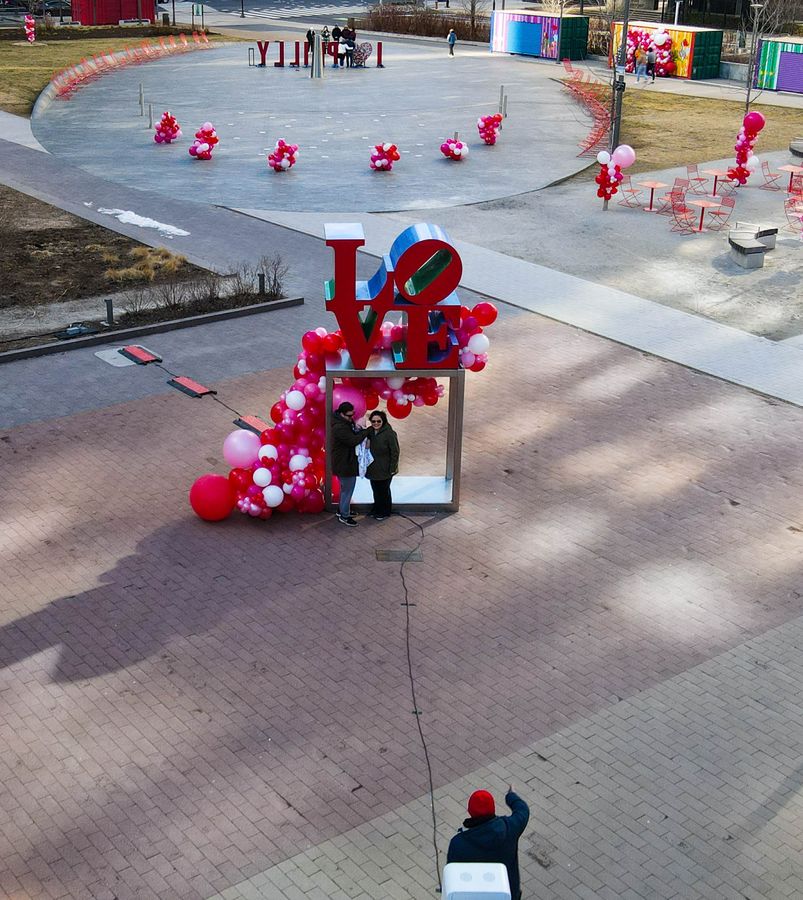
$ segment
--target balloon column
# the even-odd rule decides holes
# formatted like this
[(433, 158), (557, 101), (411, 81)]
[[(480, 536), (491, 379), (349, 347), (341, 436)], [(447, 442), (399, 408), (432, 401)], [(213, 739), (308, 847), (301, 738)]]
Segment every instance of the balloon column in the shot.
[(503, 117), (498, 113), (496, 114), (483, 116), (478, 119), (477, 124), (480, 137), (487, 145), (493, 145), (496, 143), (501, 126)]
[(29, 43), (33, 43), (36, 39), (36, 28), (34, 16), (27, 14), (24, 19), (24, 27), (26, 38)]
[(450, 160), (459, 161), (467, 157), (469, 153), (469, 149), (468, 145), (454, 138), (448, 138), (440, 146), (441, 153)]
[(211, 159), (213, 150), (219, 141), (219, 139), (211, 122), (205, 122), (195, 134), (195, 140), (188, 150), (189, 154), (197, 159), (207, 160)]
[(279, 139), (276, 144), (273, 152), (267, 156), (267, 160), (268, 164), (276, 173), (286, 171), (296, 163), (298, 155), (298, 145), (286, 143), (283, 139)]
[[(227, 482), (224, 476), (207, 474), (196, 480), (190, 492), (190, 502), (195, 513), (207, 521), (220, 521), (235, 507), (244, 515), (267, 520), (274, 512), (320, 513), (324, 508), (325, 450), (326, 425), (325, 370), (327, 363), (337, 364), (345, 345), (339, 332), (318, 328), (304, 333), (294, 372), (294, 382), (271, 408), (270, 417), (274, 424), (259, 435), (240, 429), (229, 434), (223, 445), (223, 456), (231, 468)], [(414, 407), (435, 406), (446, 391), (434, 377), (407, 377), (401, 372), (393, 377), (344, 379), (333, 390), (333, 407), (347, 401), (353, 404), (357, 420), (384, 402), (391, 418), (403, 419), (410, 415)], [(493, 304), (482, 301), (470, 309), (461, 307), (459, 328), (454, 332), (460, 348), (460, 365), (477, 373), (486, 367), (489, 341), (483, 329), (496, 321), (497, 311)], [(389, 321), (382, 324), (376, 352), (390, 349), (393, 343), (405, 339), (406, 327)]]
[(155, 129), (154, 141), (158, 144), (169, 144), (183, 135), (175, 118), (169, 111), (165, 111), (162, 116), (161, 120), (156, 124)]
[(607, 201), (618, 191), (618, 186), (624, 177), (621, 170), (632, 165), (636, 158), (635, 151), (628, 145), (619, 145), (611, 154), (606, 151), (601, 151), (597, 156), (597, 160), (600, 165), (600, 171), (594, 180), (598, 185), (597, 196)]
[(389, 143), (376, 145), (371, 153), (370, 168), (376, 171), (389, 171), (393, 168), (393, 163), (400, 159), (400, 155), (396, 145)]
[(766, 123), (765, 117), (758, 111), (748, 112), (744, 117), (742, 126), (737, 137), (735, 145), (736, 157), (736, 165), (728, 170), (728, 176), (732, 181), (736, 181), (741, 185), (745, 185), (749, 177), (761, 164), (758, 156), (754, 155), (753, 150), (758, 134), (764, 127)]

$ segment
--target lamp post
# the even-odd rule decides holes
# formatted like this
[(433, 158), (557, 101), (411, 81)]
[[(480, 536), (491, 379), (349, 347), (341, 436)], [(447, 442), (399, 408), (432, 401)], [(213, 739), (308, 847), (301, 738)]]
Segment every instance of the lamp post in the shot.
[(560, 5), (560, 11), (559, 26), (557, 38), (556, 53), (556, 64), (561, 65), (561, 59), (560, 47), (561, 43), (563, 23), (565, 0), (561, 0)]
[(172, 0), (172, 24), (174, 28), (176, 24), (176, 21), (175, 0)]
[(753, 27), (748, 65), (746, 91), (745, 114), (749, 113), (749, 108), (751, 100), (752, 86), (755, 68), (755, 62), (757, 39), (761, 12), (765, 5), (761, 3), (751, 3), (750, 7), (753, 12)]
[(241, 18), (243, 18), (245, 17), (244, 12), (244, 0), (241, 0)]

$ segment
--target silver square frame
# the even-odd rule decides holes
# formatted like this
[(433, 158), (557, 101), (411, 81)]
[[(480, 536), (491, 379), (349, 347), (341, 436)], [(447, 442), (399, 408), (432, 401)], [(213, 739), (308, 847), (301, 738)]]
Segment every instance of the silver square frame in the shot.
[[(384, 352), (377, 356), (372, 356), (366, 369), (356, 369), (345, 352), (340, 363), (333, 366), (327, 364), (325, 376), (326, 400), (326, 469), (324, 491), (327, 508), (333, 509), (331, 457), (331, 421), (335, 381), (344, 378), (414, 377), (435, 378), (449, 381), (447, 413), (446, 463), (444, 476), (394, 476), (393, 483), (393, 508), (412, 513), (438, 511), (456, 512), (459, 508), (462, 455), (462, 441), (465, 377), (465, 369), (397, 369), (390, 353)], [(351, 506), (361, 510), (371, 504), (370, 489), (367, 480), (359, 478)]]

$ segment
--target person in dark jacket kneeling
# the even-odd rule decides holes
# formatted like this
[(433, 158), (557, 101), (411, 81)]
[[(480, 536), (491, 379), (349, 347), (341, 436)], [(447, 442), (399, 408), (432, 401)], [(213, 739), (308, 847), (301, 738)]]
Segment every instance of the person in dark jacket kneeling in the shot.
[(475, 791), (468, 800), (469, 819), (464, 820), (463, 827), (451, 840), (448, 851), (447, 863), (503, 863), (506, 867), (513, 900), (520, 900), (521, 896), (518, 856), (518, 840), (529, 822), (529, 806), (513, 790), (511, 784), (505, 797), (505, 801), (512, 814), (508, 816), (496, 816), (494, 796), (484, 790)]
[(385, 411), (374, 410), (369, 417), (371, 428), (368, 438), (373, 461), (367, 468), (366, 475), (370, 481), (373, 493), (374, 503), (370, 514), (379, 522), (391, 516), (392, 508), (391, 480), (398, 471), (400, 452), (397, 435), (388, 422)]

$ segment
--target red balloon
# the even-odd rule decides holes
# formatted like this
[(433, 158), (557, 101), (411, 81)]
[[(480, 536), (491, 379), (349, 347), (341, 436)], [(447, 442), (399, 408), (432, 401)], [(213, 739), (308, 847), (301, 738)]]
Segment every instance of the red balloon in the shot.
[(284, 409), (282, 402), (276, 402), (271, 408), (270, 412), (270, 416), (273, 422), (277, 424), (281, 422), (283, 417)]
[(228, 479), (230, 485), (235, 494), (240, 493), (244, 493), (252, 483), (252, 470), (241, 468), (236, 468), (231, 470)]
[(291, 495), (285, 494), (284, 498), (280, 504), (276, 509), (280, 512), (285, 513), (293, 511), (296, 507), (295, 503)]
[(323, 338), (322, 343), (323, 351), (326, 353), (334, 353), (340, 350), (343, 344), (341, 336), (333, 333), (334, 334), (328, 334)]
[(370, 391), (365, 395), (366, 407), (368, 410), (372, 410), (376, 408), (379, 404), (379, 395), (372, 391)]
[(325, 506), (324, 494), (321, 490), (317, 489), (310, 492), (305, 501), (304, 506), (304, 512), (312, 514), (317, 514), (323, 511)]
[(193, 510), (202, 519), (210, 522), (221, 521), (228, 517), (233, 510), (236, 500), (228, 478), (219, 474), (208, 473), (198, 478), (191, 487), (189, 494), (189, 500)]
[(424, 399), (425, 405), (429, 406), (433, 406), (437, 404), (439, 398), (436, 393), (428, 393), (424, 395)]
[(261, 444), (265, 445), (268, 444), (275, 444), (276, 433), (275, 433), (274, 429), (270, 428), (261, 432), (260, 437)]
[(387, 413), (391, 416), (398, 419), (403, 419), (410, 415), (412, 408), (412, 403), (401, 404), (392, 397), (387, 400)]
[(317, 353), (321, 352), (322, 346), (322, 338), (314, 331), (307, 331), (302, 337), (302, 347), (309, 353)]

